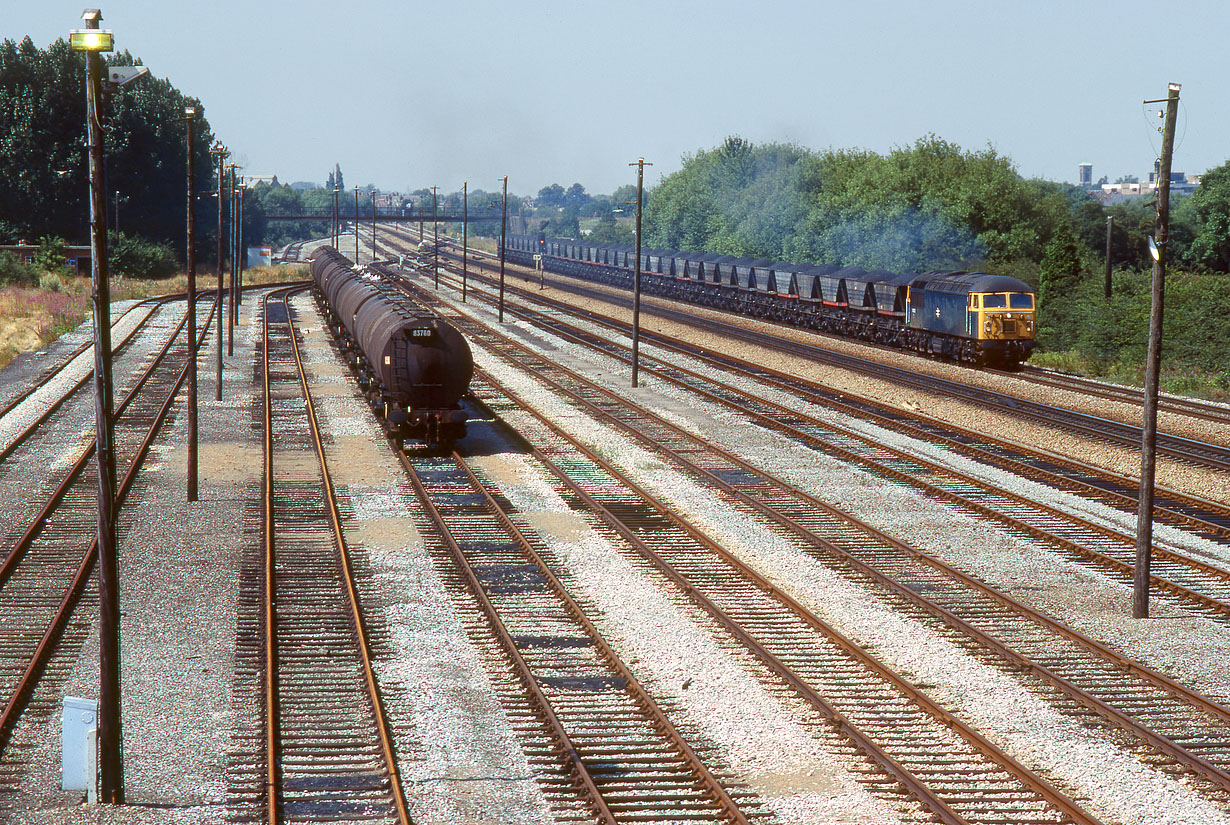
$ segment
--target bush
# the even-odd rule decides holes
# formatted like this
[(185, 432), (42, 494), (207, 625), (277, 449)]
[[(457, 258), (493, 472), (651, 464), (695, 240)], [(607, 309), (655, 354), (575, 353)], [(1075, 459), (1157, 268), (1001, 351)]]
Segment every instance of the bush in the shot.
[(113, 276), (122, 276), (140, 279), (154, 279), (171, 277), (179, 271), (179, 263), (173, 250), (169, 245), (155, 243), (121, 233), (110, 233), (108, 244), (109, 273)]
[(35, 253), (33, 263), (36, 268), (46, 273), (62, 273), (67, 269), (66, 242), (62, 237), (45, 236), (40, 239), (39, 251)]
[(38, 283), (40, 274), (38, 269), (34, 266), (24, 262), (14, 253), (6, 251), (0, 253), (0, 286), (8, 285), (33, 286)]

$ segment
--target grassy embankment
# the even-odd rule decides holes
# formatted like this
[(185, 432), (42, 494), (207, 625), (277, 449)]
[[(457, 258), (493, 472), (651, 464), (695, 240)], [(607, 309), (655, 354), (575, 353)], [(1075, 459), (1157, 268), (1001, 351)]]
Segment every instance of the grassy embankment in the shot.
[[(44, 346), (87, 320), (91, 311), (91, 285), (88, 277), (56, 276), (43, 276), (39, 288), (12, 286), (0, 287), (0, 369), (8, 365), (18, 354)], [(186, 292), (188, 279), (184, 273), (171, 278), (155, 280), (111, 278), (110, 288), (112, 301), (119, 301)], [(285, 266), (281, 267), (257, 267), (244, 271), (244, 285), (261, 285), (303, 280), (309, 277), (305, 266)], [(209, 288), (217, 279), (198, 273), (198, 289)]]

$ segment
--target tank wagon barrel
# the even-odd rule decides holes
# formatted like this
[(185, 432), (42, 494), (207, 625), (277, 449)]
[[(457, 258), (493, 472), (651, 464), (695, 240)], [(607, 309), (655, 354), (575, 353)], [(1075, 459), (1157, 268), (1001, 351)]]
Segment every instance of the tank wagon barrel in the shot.
[(376, 274), (357, 269), (332, 247), (319, 247), (310, 257), (310, 268), (320, 302), (374, 410), (382, 416), (391, 435), (399, 441), (408, 438), (446, 449), (465, 434), (467, 416), (457, 403), (467, 389), (473, 372), (472, 354), (464, 337), (451, 325), (419, 307), (402, 292)]

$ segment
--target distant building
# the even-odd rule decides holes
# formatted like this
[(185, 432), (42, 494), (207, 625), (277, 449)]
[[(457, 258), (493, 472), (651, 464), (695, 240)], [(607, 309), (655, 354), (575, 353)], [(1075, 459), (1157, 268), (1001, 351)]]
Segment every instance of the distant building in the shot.
[[(91, 273), (91, 246), (67, 246), (63, 249), (66, 260), (66, 267), (71, 274), (89, 276)], [(25, 263), (32, 263), (41, 246), (35, 244), (16, 244), (14, 245), (0, 245), (0, 252), (8, 252), (12, 253)]]
[(1088, 189), (1093, 187), (1093, 166), (1089, 163), (1081, 163), (1078, 168), (1078, 186)]

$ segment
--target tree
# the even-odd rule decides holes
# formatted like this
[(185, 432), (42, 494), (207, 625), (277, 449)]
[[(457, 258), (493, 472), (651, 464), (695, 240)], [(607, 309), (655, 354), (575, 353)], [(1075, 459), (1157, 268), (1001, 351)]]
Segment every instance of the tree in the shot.
[(330, 171), (328, 175), (325, 188), (330, 192), (332, 192), (336, 186), (336, 180), (334, 171)]
[(537, 198), (537, 205), (540, 207), (551, 207), (556, 208), (565, 206), (565, 191), (563, 187), (558, 184), (552, 184), (539, 190)]
[(580, 183), (575, 183), (569, 187), (562, 197), (562, 205), (566, 207), (571, 207), (579, 209), (584, 206), (592, 200)]
[(616, 221), (615, 216), (609, 209), (598, 216), (598, 221), (588, 236), (588, 240), (594, 243), (610, 243), (631, 246), (635, 244), (635, 232)]
[(334, 176), (334, 185), (340, 190), (344, 190), (345, 186), (342, 172), (340, 168), (340, 164), (335, 164)]
[[(6, 241), (56, 235), (80, 244), (87, 240), (88, 189), (84, 139), (84, 59), (61, 38), (42, 51), (27, 37), (20, 44), (8, 39), (0, 43), (0, 180), (0, 231)], [(119, 189), (125, 200), (125, 221), (155, 241), (171, 241), (181, 252), (184, 242), (185, 104), (192, 104), (202, 113), (200, 102), (186, 97), (165, 80), (148, 76), (108, 98), (101, 111), (106, 149), (108, 197)], [(195, 148), (198, 192), (211, 190), (212, 168), (207, 150), (213, 139), (207, 120), (198, 114)], [(205, 200), (197, 211), (202, 242), (208, 245), (212, 203)], [(138, 61), (125, 51), (107, 58), (107, 65), (133, 65)]]
[(1221, 166), (1208, 171), (1202, 176), (1200, 184), (1190, 200), (1195, 222), (1194, 235), (1190, 249), (1190, 257), (1194, 263), (1212, 270), (1222, 272), (1230, 271), (1230, 161)]

